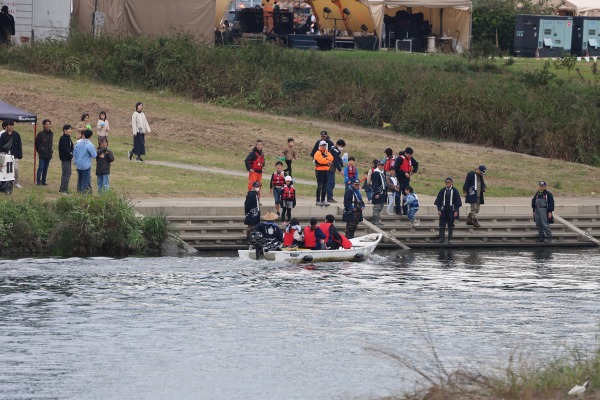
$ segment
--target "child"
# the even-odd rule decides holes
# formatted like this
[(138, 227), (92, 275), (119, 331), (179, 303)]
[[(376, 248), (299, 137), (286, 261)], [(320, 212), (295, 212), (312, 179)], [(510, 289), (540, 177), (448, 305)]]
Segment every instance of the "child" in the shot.
[(100, 145), (103, 139), (108, 141), (107, 136), (110, 129), (109, 123), (106, 119), (107, 117), (106, 112), (102, 111), (101, 111), (99, 115), (99, 120), (97, 124), (97, 129), (98, 141), (99, 145)]
[(287, 226), (284, 234), (283, 247), (296, 247), (300, 246), (303, 242), (303, 238), (301, 234), (302, 229), (297, 218), (293, 218)]
[(277, 216), (280, 216), (280, 209), (281, 195), (283, 191), (285, 184), (285, 175), (283, 171), (283, 164), (280, 160), (275, 163), (276, 171), (272, 174), (270, 182), (270, 192), (274, 197), (275, 205)]
[(355, 165), (355, 158), (351, 156), (352, 157), (348, 157), (348, 161), (346, 166), (344, 168), (343, 172), (345, 179), (346, 187), (351, 186), (354, 181), (354, 180), (358, 179), (358, 171), (356, 166)]
[(365, 172), (365, 177), (359, 182), (363, 182), (363, 186), (362, 187), (365, 192), (366, 195), (368, 200), (368, 203), (371, 203), (373, 190), (368, 178), (368, 172)]
[(285, 160), (287, 167), (284, 171), (287, 175), (292, 176), (292, 161), (297, 159), (296, 158), (296, 152), (294, 148), (294, 139), (292, 138), (288, 138), (287, 143), (287, 147), (283, 150), (281, 154), (285, 157)]
[(290, 223), (291, 219), (291, 210), (296, 206), (296, 201), (295, 190), (292, 183), (292, 177), (288, 175), (285, 178), (285, 184), (282, 191), (281, 196), (281, 206), (282, 210), (281, 217), (282, 222), (285, 223), (286, 221), (286, 213), (287, 215), (287, 222)]
[(395, 171), (392, 169), (386, 173), (388, 173), (386, 180), (387, 187), (388, 203), (386, 214), (391, 215), (395, 215), (394, 208), (395, 203), (396, 195), (399, 189), (398, 186), (398, 181), (395, 175)]
[(111, 150), (108, 149), (108, 143), (105, 137), (100, 143), (99, 148), (98, 146), (96, 161), (97, 161), (96, 168), (97, 181), (98, 189), (98, 193), (100, 193), (104, 190), (109, 190), (109, 183), (110, 165), (114, 160), (114, 156)]
[(407, 215), (410, 223), (414, 226), (413, 227), (419, 226), (419, 222), (415, 221), (415, 215), (419, 209), (419, 203), (417, 194), (415, 194), (413, 188), (409, 184), (405, 189), (403, 205), (407, 207), (408, 213)]
[(304, 247), (315, 250), (326, 250), (325, 240), (326, 236), (323, 232), (318, 225), (318, 221), (314, 216), (310, 220), (310, 226), (304, 227)]

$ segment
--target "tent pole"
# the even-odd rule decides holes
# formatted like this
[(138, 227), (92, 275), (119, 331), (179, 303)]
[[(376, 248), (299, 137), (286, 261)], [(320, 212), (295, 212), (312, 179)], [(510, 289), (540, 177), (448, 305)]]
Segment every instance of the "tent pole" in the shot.
[(37, 119), (34, 123), (33, 138), (33, 158), (34, 162), (33, 171), (33, 183), (36, 184), (36, 161), (37, 163), (36, 154), (36, 150), (35, 143), (36, 139), (37, 123)]

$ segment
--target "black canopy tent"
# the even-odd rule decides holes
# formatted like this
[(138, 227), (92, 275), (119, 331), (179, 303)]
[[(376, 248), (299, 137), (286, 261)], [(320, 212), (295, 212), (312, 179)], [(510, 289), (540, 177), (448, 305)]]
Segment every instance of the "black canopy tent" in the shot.
[(16, 123), (25, 122), (34, 123), (34, 128), (33, 132), (34, 138), (34, 182), (35, 184), (36, 164), (35, 137), (37, 129), (37, 115), (28, 112), (20, 109), (4, 102), (0, 101), (0, 120), (4, 121), (9, 119), (15, 121)]

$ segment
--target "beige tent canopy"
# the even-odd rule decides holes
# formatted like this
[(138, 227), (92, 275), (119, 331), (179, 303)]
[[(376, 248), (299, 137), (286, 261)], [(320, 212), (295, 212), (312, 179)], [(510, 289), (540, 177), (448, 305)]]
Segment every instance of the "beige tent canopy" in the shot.
[(172, 0), (168, 1), (160, 0), (73, 0), (73, 17), (77, 22), (78, 30), (85, 32), (93, 32), (94, 11), (105, 13), (104, 24), (101, 32), (108, 34), (157, 35), (173, 32), (179, 32), (189, 34), (208, 44), (214, 44), (215, 0)]
[(558, 8), (561, 10), (565, 10), (573, 12), (573, 15), (578, 16), (600, 16), (600, 1), (596, 0), (568, 0), (562, 1), (559, 2), (560, 7)]
[(423, 13), (426, 20), (429, 20), (432, 25), (432, 31), (437, 34), (444, 36), (451, 36), (458, 41), (463, 49), (467, 49), (470, 47), (472, 2), (469, 0), (360, 0), (369, 5), (376, 31), (380, 39), (383, 26), (384, 15), (394, 16), (397, 11), (411, 9), (412, 13)]
[[(317, 16), (320, 28), (326, 31), (330, 31), (334, 29), (349, 31), (348, 34), (352, 35), (355, 32), (361, 32), (361, 26), (365, 25), (370, 34), (375, 33), (375, 27), (374, 22), (371, 16), (371, 12), (368, 4), (364, 4), (359, 1), (353, 0), (308, 0), (307, 3), (311, 5), (313, 14)], [(348, 15), (344, 14), (344, 8), (351, 13)], [(324, 11), (327, 7), (331, 12), (326, 14)]]

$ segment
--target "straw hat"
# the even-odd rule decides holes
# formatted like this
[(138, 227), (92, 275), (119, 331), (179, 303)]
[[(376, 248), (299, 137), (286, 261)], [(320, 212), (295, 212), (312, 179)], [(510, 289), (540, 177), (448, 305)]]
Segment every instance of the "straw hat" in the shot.
[(263, 219), (266, 221), (273, 221), (277, 219), (278, 218), (277, 214), (276, 214), (272, 212), (268, 212), (268, 213), (264, 215)]

